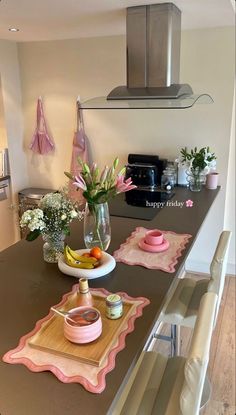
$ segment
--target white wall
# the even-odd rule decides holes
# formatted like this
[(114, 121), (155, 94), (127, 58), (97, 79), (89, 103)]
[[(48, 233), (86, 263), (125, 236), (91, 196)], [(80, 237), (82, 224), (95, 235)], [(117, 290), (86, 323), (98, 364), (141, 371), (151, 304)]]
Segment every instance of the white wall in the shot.
[(17, 221), (18, 217), (17, 209), (11, 209), (15, 203), (18, 191), (25, 187), (28, 187), (29, 182), (28, 178), (26, 158), (23, 149), (23, 124), (21, 96), (21, 89), (19, 73), (19, 67), (16, 43), (2, 40), (0, 40), (0, 54), (1, 58), (0, 63), (1, 91), (1, 112), (0, 116), (1, 122), (1, 129), (3, 136), (2, 146), (8, 144), (11, 176), (10, 187), (7, 191), (6, 199), (0, 202), (0, 250), (17, 241), (19, 237), (19, 233)]
[[(32, 42), (19, 44), (19, 53), (21, 72), (23, 104), (25, 119), (25, 150), (27, 155), (31, 186), (57, 187), (62, 185), (65, 179), (64, 170), (69, 169), (72, 145), (73, 133), (76, 123), (76, 101), (78, 94), (84, 99), (99, 94), (103, 94), (118, 82), (123, 82), (125, 71), (124, 61), (125, 57), (125, 37), (112, 37), (110, 38), (84, 39), (49, 42)], [(36, 123), (36, 102), (39, 95), (43, 97), (46, 118), (56, 145), (55, 153), (44, 156), (33, 154), (28, 148)], [(106, 140), (106, 127), (101, 120), (101, 126), (103, 139)], [(94, 143), (96, 139), (96, 132), (94, 138), (91, 138), (93, 150), (97, 153)], [(106, 148), (100, 161), (104, 162), (104, 158), (109, 156)], [(96, 156), (101, 157), (99, 152)], [(124, 148), (121, 153), (125, 153)]]
[(8, 146), (7, 139), (5, 124), (4, 113), (3, 101), (2, 92), (1, 81), (1, 77), (0, 80), (0, 149), (6, 148)]
[[(214, 100), (214, 104), (206, 112), (203, 107), (202, 117), (196, 120), (196, 124), (192, 119), (191, 135), (197, 146), (198, 141), (208, 143), (215, 152), (218, 158), (217, 165), (217, 169), (220, 174), (220, 183), (222, 187), (220, 194), (212, 209), (212, 212), (203, 226), (198, 239), (187, 262), (187, 269), (203, 272), (208, 272), (210, 259), (214, 252), (217, 242), (220, 233), (224, 227), (224, 217), (226, 194), (226, 186), (229, 158), (229, 149), (231, 129), (232, 109), (233, 102), (235, 63), (235, 35), (234, 28), (229, 28), (225, 29), (220, 29), (199, 31), (197, 37), (194, 32), (188, 32), (188, 41), (183, 40), (183, 59), (185, 56), (185, 66), (184, 64), (182, 75), (191, 85), (195, 85), (194, 90), (199, 91), (203, 88), (213, 96)], [(231, 228), (233, 223), (231, 218)], [(199, 79), (199, 70), (201, 74)], [(234, 212), (230, 213), (234, 216)]]
[(230, 150), (229, 165), (227, 183), (227, 192), (225, 213), (224, 222), (224, 228), (232, 230), (232, 237), (230, 246), (229, 251), (229, 263), (228, 272), (234, 275), (236, 274), (235, 263), (236, 247), (235, 240), (236, 236), (235, 229), (236, 231), (235, 214), (236, 210), (235, 209), (235, 176), (236, 178), (235, 169), (235, 154), (236, 156), (235, 149), (235, 89), (234, 91), (234, 103), (232, 113), (231, 135), (230, 142)]
[[(186, 31), (182, 33), (181, 71), (181, 81), (190, 83), (195, 92), (208, 92), (213, 96), (215, 103), (209, 106), (200, 105), (188, 110), (149, 110), (89, 111), (85, 112), (86, 131), (90, 139), (94, 158), (102, 165), (111, 161), (117, 154), (123, 164), (126, 160), (129, 152), (153, 153), (172, 158), (177, 156), (181, 147), (204, 146), (209, 145), (218, 157), (218, 169), (221, 179), (222, 190), (205, 223), (187, 264), (190, 269), (197, 268), (203, 271), (206, 269), (214, 250), (216, 241), (223, 226), (224, 219), (226, 183), (228, 164), (233, 92), (234, 66), (234, 28), (219, 28), (215, 29)], [(54, 42), (23, 43), (19, 45), (19, 50), (25, 122), (25, 145), (31, 186), (58, 187), (64, 183), (63, 171), (69, 169), (75, 118), (75, 103), (78, 93), (83, 99), (106, 94), (115, 86), (125, 84), (125, 38), (121, 36), (102, 38), (60, 41)], [(56, 143), (56, 151), (54, 155), (43, 156), (35, 156), (27, 149), (35, 126), (36, 99), (40, 95), (44, 96), (45, 110), (50, 128)]]
[[(9, 187), (1, 189), (2, 182), (0, 182), (0, 251), (14, 243), (15, 230), (14, 229), (14, 217), (12, 209), (8, 207), (12, 204), (12, 200), (10, 191)], [(7, 139), (5, 124), (3, 104), (1, 84), (0, 82), (0, 150), (8, 146)]]

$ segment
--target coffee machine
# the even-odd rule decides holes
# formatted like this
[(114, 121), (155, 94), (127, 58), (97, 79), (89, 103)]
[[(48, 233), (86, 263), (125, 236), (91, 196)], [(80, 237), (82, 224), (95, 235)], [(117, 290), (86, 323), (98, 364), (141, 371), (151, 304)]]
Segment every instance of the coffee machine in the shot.
[(168, 160), (160, 158), (158, 155), (130, 154), (128, 154), (128, 164), (126, 165), (126, 169), (125, 178), (131, 178), (133, 183), (138, 187), (130, 191), (125, 194), (125, 198), (127, 203), (134, 206), (141, 206), (143, 207), (152, 205), (154, 203), (163, 202), (169, 199), (173, 196), (172, 190), (168, 192), (161, 190), (161, 178), (163, 171), (166, 167)]

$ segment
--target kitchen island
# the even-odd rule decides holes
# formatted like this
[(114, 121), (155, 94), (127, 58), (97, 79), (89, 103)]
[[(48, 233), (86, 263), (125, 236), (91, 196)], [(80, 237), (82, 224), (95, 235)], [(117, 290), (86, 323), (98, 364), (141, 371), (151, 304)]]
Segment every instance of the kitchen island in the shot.
[[(117, 354), (115, 367), (106, 377), (106, 389), (100, 394), (93, 394), (88, 392), (79, 384), (65, 384), (61, 382), (50, 372), (33, 373), (23, 365), (0, 362), (0, 415), (104, 415), (112, 413), (111, 406), (119, 394), (126, 382), (130, 372), (141, 352), (149, 340), (162, 306), (175, 279), (180, 275), (186, 259), (207, 215), (214, 209), (213, 203), (219, 191), (203, 189), (200, 193), (191, 192), (184, 188), (177, 188), (169, 206), (160, 209), (157, 215), (151, 220), (132, 219), (112, 216), (111, 220), (112, 230), (112, 240), (108, 252), (113, 253), (126, 239), (137, 226), (141, 226), (151, 229), (155, 228), (177, 232), (191, 234), (192, 236), (177, 263), (175, 272), (171, 273), (118, 263), (111, 273), (101, 278), (90, 280), (90, 287), (102, 287), (112, 292), (124, 291), (134, 297), (142, 296), (150, 299), (150, 304), (144, 308), (142, 316), (135, 321), (135, 330), (126, 337), (126, 348)], [(1, 329), (0, 352), (1, 357), (8, 351), (16, 347), (21, 337), (33, 329), (37, 321), (47, 315), (51, 306), (59, 302), (63, 294), (70, 291), (72, 286), (79, 280), (61, 273), (56, 264), (49, 264), (43, 261), (42, 247), (43, 241), (39, 238), (33, 242), (21, 241), (4, 251), (0, 253), (0, 325)], [(83, 247), (83, 236), (82, 223), (77, 223), (72, 229), (68, 242), (74, 250)], [(186, 207), (185, 202), (190, 198), (193, 202), (193, 207)], [(183, 207), (178, 206), (179, 202), (184, 202)]]

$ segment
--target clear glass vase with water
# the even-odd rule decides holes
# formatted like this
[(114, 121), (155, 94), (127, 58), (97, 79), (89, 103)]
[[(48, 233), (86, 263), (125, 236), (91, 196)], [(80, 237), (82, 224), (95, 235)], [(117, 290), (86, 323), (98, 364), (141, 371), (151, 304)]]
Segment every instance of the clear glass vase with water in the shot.
[(106, 251), (109, 246), (111, 238), (111, 231), (109, 210), (108, 203), (107, 202), (103, 203), (95, 204), (97, 203), (90, 204), (88, 203), (86, 204), (84, 220), (84, 238), (85, 246), (90, 249), (96, 246), (100, 247), (102, 250)]

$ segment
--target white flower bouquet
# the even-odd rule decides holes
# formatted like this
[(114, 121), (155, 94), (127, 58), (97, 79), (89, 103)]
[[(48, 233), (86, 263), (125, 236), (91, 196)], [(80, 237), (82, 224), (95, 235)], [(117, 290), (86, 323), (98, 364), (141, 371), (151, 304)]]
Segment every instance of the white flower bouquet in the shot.
[(69, 226), (73, 219), (81, 220), (83, 216), (82, 212), (79, 211), (78, 206), (69, 199), (66, 193), (60, 192), (46, 194), (41, 200), (38, 207), (34, 209), (25, 211), (22, 216), (20, 222), (20, 226), (23, 228), (27, 227), (30, 230), (26, 237), (27, 241), (34, 241), (40, 234), (45, 235), (51, 235), (60, 234), (69, 235)]

